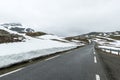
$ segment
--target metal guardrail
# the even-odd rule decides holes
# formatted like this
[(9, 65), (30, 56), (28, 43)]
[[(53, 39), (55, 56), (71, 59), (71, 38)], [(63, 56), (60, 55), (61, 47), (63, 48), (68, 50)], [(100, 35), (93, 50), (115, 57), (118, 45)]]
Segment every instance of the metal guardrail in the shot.
[[(94, 48), (108, 53), (113, 54), (120, 55), (120, 50), (112, 49), (108, 48), (110, 49), (106, 48), (100, 48), (98, 43), (97, 45), (97, 42), (93, 42), (94, 46)], [(115, 52), (117, 53), (113, 53), (113, 51)]]
[[(120, 50), (111, 49), (105, 48), (101, 48), (97, 46), (99, 45), (95, 45), (95, 48), (98, 49), (99, 49), (105, 52), (109, 52), (108, 53), (120, 55)], [(117, 53), (113, 53), (113, 51), (115, 52)]]

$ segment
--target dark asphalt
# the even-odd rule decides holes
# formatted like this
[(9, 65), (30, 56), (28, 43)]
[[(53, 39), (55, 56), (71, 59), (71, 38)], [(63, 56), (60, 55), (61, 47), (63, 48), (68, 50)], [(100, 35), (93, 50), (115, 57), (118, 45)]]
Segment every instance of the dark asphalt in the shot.
[(108, 77), (108, 80), (120, 80), (120, 56), (111, 54), (109, 53), (102, 52), (99, 50), (96, 51), (100, 54), (98, 54), (101, 60), (103, 65), (104, 65), (105, 71)]
[[(97, 54), (93, 54), (94, 48), (92, 44), (81, 48), (67, 52), (64, 54), (62, 54), (59, 56), (51, 59), (36, 63), (26, 67), (23, 69), (14, 73), (1, 77), (0, 76), (0, 80), (100, 80), (95, 78), (97, 73), (100, 77), (100, 79), (101, 80), (107, 80), (107, 78), (105, 74), (104, 70), (101, 64), (100, 63), (99, 59)], [(95, 55), (97, 59), (97, 63), (94, 63), (94, 57)]]

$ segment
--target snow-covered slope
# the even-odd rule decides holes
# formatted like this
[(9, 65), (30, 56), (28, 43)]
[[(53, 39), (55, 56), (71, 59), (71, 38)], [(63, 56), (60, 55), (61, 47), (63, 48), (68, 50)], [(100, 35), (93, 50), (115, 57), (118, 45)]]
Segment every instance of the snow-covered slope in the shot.
[(19, 23), (4, 23), (6, 24), (1, 24), (2, 27), (3, 25), (3, 27), (8, 29), (12, 31), (15, 31), (19, 33), (23, 33), (30, 32), (34, 32), (34, 30), (30, 28), (26, 28), (26, 27)]
[(78, 45), (74, 45), (69, 43), (63, 43), (55, 41), (49, 40), (48, 40), (32, 39), (30, 40), (25, 41), (27, 42), (12, 43), (8, 43), (0, 44), (0, 52), (1, 50), (0, 57), (0, 65), (1, 63), (0, 67), (3, 67), (16, 63), (26, 60), (33, 58), (47, 55), (52, 54), (56, 52), (61, 51), (68, 50), (76, 47)]
[(0, 56), (9, 55), (13, 54), (17, 54), (33, 51), (42, 49), (55, 48), (60, 47), (64, 47), (77, 46), (69, 43), (64, 43), (50, 40), (46, 40), (36, 39), (29, 39), (31, 40), (27, 40), (26, 42), (21, 42), (7, 43), (0, 44), (0, 52), (1, 50)]
[[(24, 61), (30, 59), (37, 57), (43, 56), (55, 53), (55, 52), (67, 50), (77, 47), (78, 45), (72, 43), (66, 40), (62, 39), (62, 38), (55, 35), (50, 35), (38, 36), (37, 38), (35, 37), (26, 36), (24, 33), (20, 33), (13, 31), (12, 31), (9, 29), (2, 26), (0, 28), (1, 29), (5, 30), (12, 34), (16, 34), (21, 35), (25, 37), (25, 41), (23, 42), (6, 43), (0, 44), (0, 52), (1, 50), (0, 55), (0, 68), (2, 67), (9, 66), (9, 65)], [(79, 46), (81, 46), (84, 44), (79, 44)]]
[(39, 36), (38, 38), (46, 40), (52, 40), (61, 42), (65, 42), (68, 43), (69, 41), (64, 39), (63, 37), (58, 37), (57, 35), (53, 35), (49, 34), (47, 35)]
[(54, 39), (55, 39), (67, 41), (67, 40), (62, 39), (62, 38), (55, 35), (50, 35), (38, 36), (38, 38), (35, 38), (27, 36), (24, 34), (18, 33), (14, 31), (12, 31), (3, 27), (0, 27), (0, 29), (2, 29), (7, 31), (12, 34), (18, 34), (23, 36), (27, 39), (23, 42), (18, 42), (10, 43), (6, 43), (0, 44), (0, 49), (1, 51), (0, 56), (13, 54), (17, 54), (25, 52), (36, 51), (34, 50), (44, 49), (56, 47), (62, 47), (77, 46), (70, 43), (65, 43), (57, 41), (51, 40)]
[(57, 39), (62, 40), (62, 37), (59, 37), (55, 35), (42, 35), (44, 36), (40, 36), (39, 38), (46, 39), (46, 40), (53, 39)]
[[(97, 37), (92, 41), (95, 41), (98, 45), (99, 48), (107, 49), (104, 51), (110, 52), (111, 49), (111, 53), (116, 54), (118, 54), (118, 50), (120, 50), (120, 40), (117, 40), (106, 37), (99, 37), (101, 36)], [(115, 51), (112, 51), (113, 50)]]

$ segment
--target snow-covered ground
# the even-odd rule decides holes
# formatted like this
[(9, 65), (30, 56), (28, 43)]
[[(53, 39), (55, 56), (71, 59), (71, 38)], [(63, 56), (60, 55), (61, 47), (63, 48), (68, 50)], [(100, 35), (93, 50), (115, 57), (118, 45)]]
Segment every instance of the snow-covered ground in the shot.
[[(26, 34), (22, 34), (12, 31), (11, 31), (5, 28), (0, 28), (3, 29), (11, 33), (22, 35), (27, 39), (23, 42), (6, 43), (0, 44), (0, 68), (3, 67), (9, 66), (9, 65), (13, 64), (27, 60), (38, 57), (47, 55), (52, 54), (56, 52), (67, 50), (77, 47), (78, 45), (72, 43), (68, 41), (67, 43), (58, 41), (51, 40), (54, 39), (56, 39), (64, 41), (67, 41), (63, 39), (60, 39), (62, 38), (54, 35), (45, 35), (38, 38), (34, 38), (24, 35)], [(79, 44), (79, 46), (81, 46), (84, 44)]]
[(25, 42), (20, 42), (8, 43), (0, 44), (0, 52), (1, 50), (0, 56), (2, 56), (14, 54), (23, 53), (37, 50), (44, 49), (53, 48), (60, 47), (64, 47), (77, 46), (72, 44), (67, 43), (63, 43), (55, 41), (49, 40), (34, 39), (30, 39), (32, 40), (28, 40)]
[(51, 35), (50, 34), (41, 36), (37, 37), (40, 39), (49, 40), (57, 40), (65, 42), (69, 42), (69, 41), (64, 39), (63, 37), (59, 37), (55, 35)]
[(105, 46), (100, 46), (98, 47), (102, 49), (102, 51), (103, 51), (114, 54), (119, 55), (120, 53), (120, 48), (111, 47)]
[[(120, 40), (117, 40), (105, 37), (98, 37), (93, 40), (98, 43), (98, 47), (101, 48), (102, 48), (102, 50), (110, 53), (111, 52), (113, 54), (117, 54), (118, 56), (118, 52), (120, 49)], [(105, 49), (106, 49), (106, 50), (105, 51)]]

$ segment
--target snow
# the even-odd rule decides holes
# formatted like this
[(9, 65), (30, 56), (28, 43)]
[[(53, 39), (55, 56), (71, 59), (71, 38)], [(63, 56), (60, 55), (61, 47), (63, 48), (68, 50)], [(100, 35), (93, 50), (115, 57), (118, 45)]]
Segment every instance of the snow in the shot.
[(99, 46), (99, 48), (111, 49), (116, 50), (120, 50), (120, 48), (111, 47), (107, 46)]
[(45, 49), (59, 47), (66, 47), (75, 46), (75, 45), (67, 43), (58, 42), (56, 41), (48, 40), (34, 39), (30, 39), (32, 40), (28, 40), (25, 42), (20, 42), (8, 43), (0, 44), (0, 52), (1, 50), (0, 56), (9, 55), (13, 54), (17, 54), (21, 53), (28, 52), (36, 50)]
[[(8, 31), (10, 33), (15, 34), (22, 35), (26, 38), (25, 41), (26, 42), (22, 42), (6, 43), (0, 44), (0, 68), (4, 67), (20, 62), (34, 58), (47, 55), (52, 54), (56, 52), (67, 50), (74, 48), (76, 48), (78, 45), (72, 43), (66, 40), (62, 39), (62, 38), (55, 35), (49, 35), (39, 36), (39, 38), (34, 38), (27, 36), (24, 34), (18, 33), (14, 31), (12, 31), (6, 28), (2, 27), (0, 27), (0, 29), (2, 29)], [(68, 43), (57, 41), (51, 40), (53, 39), (57, 39), (58, 40), (65, 41)], [(80, 47), (80, 45), (82, 46), (83, 44), (79, 44)]]
[(14, 54), (2, 56), (0, 56), (0, 65), (1, 63), (0, 68), (2, 67), (5, 67), (16, 63), (28, 60), (34, 58), (47, 55), (52, 54), (56, 52), (67, 50), (74, 48), (76, 47), (74, 46), (72, 47), (58, 47), (54, 48), (56, 47), (52, 48), (44, 49), (32, 51), (24, 53)]
[(116, 36), (120, 36), (120, 35), (113, 35)]
[(103, 39), (96, 39), (98, 38), (94, 39), (94, 41), (103, 46), (107, 46), (111, 47), (120, 48), (120, 41), (118, 40), (111, 39), (109, 38), (105, 38), (113, 41), (109, 42), (111, 41), (107, 41)]
[(51, 39), (61, 39), (63, 37), (59, 37), (55, 35), (42, 35), (44, 36), (39, 36), (39, 38), (48, 39), (48, 40)]
[(115, 40), (107, 37), (95, 36), (98, 38), (102, 38), (102, 39), (114, 41)]
[(72, 42), (80, 42), (82, 41), (76, 40), (72, 40)]
[(4, 30), (12, 34), (19, 34), (17, 32), (13, 31), (10, 30), (2, 26), (0, 26), (0, 29)]
[(67, 40), (63, 39), (63, 37), (59, 37), (55, 35), (51, 35), (50, 34), (46, 35), (40, 36), (37, 38), (48, 40), (53, 40), (53, 39), (66, 42), (70, 42)]
[(78, 45), (73, 44), (75, 45), (68, 43), (64, 43), (50, 40), (34, 39), (30, 39), (32, 40), (26, 40), (26, 42), (22, 42), (8, 43), (0, 44), (0, 65), (1, 63), (0, 67), (3, 67), (8, 66), (12, 64), (24, 61), (30, 59), (37, 57), (43, 56), (55, 53), (55, 52), (67, 50), (71, 49), (76, 47)]
[(23, 33), (19, 33), (15, 31), (10, 30), (2, 26), (0, 26), (0, 29), (4, 30), (10, 33), (11, 34), (17, 34), (25, 37), (27, 39), (25, 40), (34, 39), (32, 37), (28, 36)]
[(18, 27), (23, 28), (22, 26), (7, 26), (8, 29), (14, 28)]
[(103, 49), (101, 50), (106, 52), (109, 53), (119, 55), (120, 48), (109, 47), (105, 46), (99, 46), (99, 48)]
[(48, 55), (58, 52), (67, 50), (75, 48), (78, 46), (81, 46), (86, 45), (84, 44), (79, 41), (74, 41), (72, 42), (68, 41), (61, 37), (55, 36), (57, 35), (53, 35), (47, 34), (48, 35), (39, 36), (35, 38), (28, 36), (23, 33), (19, 33), (14, 31), (9, 30), (10, 26), (9, 28), (6, 28), (2, 26), (0, 26), (0, 29), (4, 30), (12, 34), (16, 34), (24, 36), (25, 38), (24, 42), (20, 42), (6, 43), (0, 44), (0, 68), (12, 65), (13, 64), (28, 60), (30, 59), (39, 57)]
[[(104, 51), (110, 53), (110, 51), (113, 55), (114, 54), (118, 55), (118, 51), (120, 51), (120, 41), (118, 40), (113, 39), (105, 37), (101, 37), (104, 39), (99, 39), (100, 37), (99, 38), (95, 38), (94, 41), (98, 43), (100, 45), (98, 47), (102, 49)], [(107, 41), (108, 40), (112, 40), (113, 41)], [(106, 39), (107, 39), (107, 40), (106, 40)]]
[(67, 50), (71, 49), (76, 47), (76, 45), (71, 44), (67, 43), (63, 43), (55, 41), (49, 40), (31, 39), (33, 40), (29, 40), (25, 42), (8, 43), (0, 44), (0, 52), (1, 50), (0, 57), (0, 65), (1, 63), (0, 67), (3, 67), (8, 66), (12, 64), (24, 61), (30, 59), (37, 57), (43, 56), (55, 53), (55, 52)]

